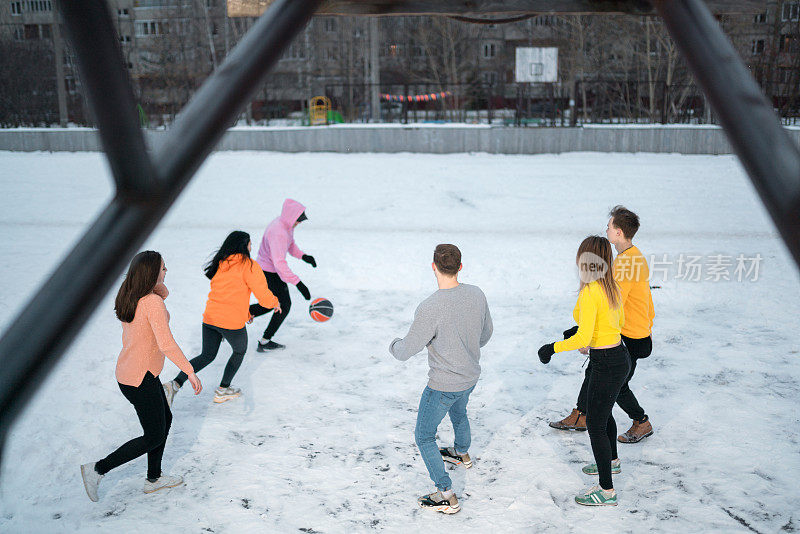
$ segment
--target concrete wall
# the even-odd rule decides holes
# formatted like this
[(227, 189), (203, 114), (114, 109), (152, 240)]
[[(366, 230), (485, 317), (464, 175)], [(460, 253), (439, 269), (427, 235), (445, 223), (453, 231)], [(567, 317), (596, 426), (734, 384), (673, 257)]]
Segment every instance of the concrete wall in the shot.
[[(233, 129), (226, 133), (216, 150), (260, 150), (286, 152), (402, 152), (435, 153), (484, 152), (507, 154), (534, 154), (578, 151), (679, 153), (686, 154), (730, 154), (732, 150), (720, 128), (644, 127), (529, 128), (481, 127), (366, 127), (344, 127)], [(0, 129), (0, 150), (23, 151), (101, 151), (96, 131), (88, 129)], [(159, 145), (169, 131), (146, 131), (146, 138), (151, 147)], [(787, 129), (788, 133), (800, 147), (800, 129)]]

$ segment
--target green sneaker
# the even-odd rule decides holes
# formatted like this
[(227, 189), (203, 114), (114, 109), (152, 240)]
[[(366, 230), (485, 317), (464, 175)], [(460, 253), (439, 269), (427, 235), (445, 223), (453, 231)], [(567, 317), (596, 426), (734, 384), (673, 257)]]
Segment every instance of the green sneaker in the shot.
[(575, 498), (576, 503), (586, 506), (615, 506), (618, 504), (617, 499), (617, 495), (614, 489), (609, 492), (603, 489), (599, 485), (591, 488), (583, 494), (579, 494)]
[[(596, 464), (588, 464), (582, 468), (583, 473), (590, 475), (598, 475), (598, 469)], [(621, 463), (619, 459), (611, 461), (611, 474), (617, 474), (621, 473)]]

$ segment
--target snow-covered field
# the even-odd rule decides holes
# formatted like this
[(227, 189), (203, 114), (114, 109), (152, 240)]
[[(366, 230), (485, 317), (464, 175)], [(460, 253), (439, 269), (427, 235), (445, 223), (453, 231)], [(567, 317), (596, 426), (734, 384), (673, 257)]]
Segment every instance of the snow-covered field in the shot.
[[(143, 495), (144, 457), (112, 472), (101, 483), (99, 504), (88, 501), (77, 466), (100, 458), (141, 431), (132, 409), (113, 380), (121, 329), (113, 314), (113, 293), (108, 296), (11, 431), (0, 469), (0, 532), (10, 532), (414, 532), (791, 532), (800, 529), (797, 501), (800, 460), (797, 401), (800, 388), (798, 274), (738, 162), (732, 157), (584, 153), (552, 156), (215, 153), (146, 244), (166, 257), (172, 330), (188, 357), (199, 353), (201, 317), (208, 288), (201, 266), (230, 230), (245, 229), (257, 241), (287, 195), (307, 204), (309, 219), (295, 232), (299, 246), (316, 257), (319, 269), (289, 260), (315, 296), (330, 297), (337, 309), (329, 324), (312, 323), (300, 294), (292, 290), (295, 306), (277, 338), (289, 348), (266, 356), (253, 350), (266, 319), (249, 326), (249, 351), (234, 384), (244, 389), (244, 398), (218, 406), (210, 401), (230, 351), (224, 344), (217, 361), (199, 374), (206, 388), (198, 398), (183, 390), (175, 399), (173, 425), (165, 455), (164, 470), (185, 476), (186, 485), (151, 495)], [(534, 352), (570, 325), (577, 281), (573, 261), (581, 238), (605, 230), (608, 209), (619, 202), (639, 213), (643, 225), (635, 241), (645, 254), (674, 262), (666, 273), (656, 268), (654, 355), (640, 363), (632, 386), (655, 426), (655, 434), (640, 444), (619, 446), (624, 471), (614, 479), (621, 501), (617, 508), (589, 509), (574, 505), (573, 494), (595, 482), (579, 471), (592, 458), (587, 434), (552, 431), (546, 421), (563, 417), (574, 405), (585, 359), (575, 352), (556, 356), (548, 367), (540, 364)], [(416, 410), (428, 369), (424, 353), (403, 364), (387, 354), (389, 340), (405, 334), (417, 303), (437, 288), (429, 266), (434, 245), (443, 242), (457, 243), (464, 255), (463, 281), (483, 287), (495, 321), (495, 335), (482, 354), (483, 375), (470, 401), (475, 468), (451, 471), (464, 510), (452, 517), (418, 509), (415, 498), (433, 489), (412, 439)], [(0, 152), (0, 331), (11, 320), (112, 194), (107, 166), (101, 154), (27, 154)], [(700, 256), (700, 281), (677, 278), (680, 256)], [(756, 281), (753, 272), (736, 281), (736, 256), (761, 257)], [(719, 254), (733, 262), (723, 270), (732, 280), (711, 280)], [(447, 421), (440, 429), (441, 444), (453, 439)], [(630, 425), (623, 412), (616, 410), (620, 433)], [(171, 378), (176, 368), (168, 361), (161, 378)]]

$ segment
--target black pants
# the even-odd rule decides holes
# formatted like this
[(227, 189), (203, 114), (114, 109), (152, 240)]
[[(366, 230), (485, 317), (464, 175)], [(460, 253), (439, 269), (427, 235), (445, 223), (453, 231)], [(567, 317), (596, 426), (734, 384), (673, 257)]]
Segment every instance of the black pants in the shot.
[[(269, 290), (278, 298), (282, 313), (273, 313), (269, 323), (263, 334), (264, 339), (271, 339), (276, 333), (281, 325), (288, 315), (291, 308), (291, 300), (288, 285), (281, 279), (277, 273), (264, 271)], [(258, 317), (270, 311), (270, 308), (265, 308), (257, 303), (249, 306), (251, 316)]]
[(613, 489), (611, 473), (611, 460), (617, 458), (617, 427), (611, 411), (621, 389), (627, 378), (630, 368), (630, 358), (625, 345), (621, 344), (616, 347), (608, 349), (590, 349), (590, 359), (592, 367), (587, 390), (588, 408), (586, 414), (586, 423), (593, 453), (598, 469), (600, 487), (604, 489)]
[[(621, 390), (617, 399), (617, 403), (620, 407), (632, 420), (639, 421), (646, 420), (647, 416), (629, 386), (629, 383), (632, 378), (635, 371), (638, 359), (643, 359), (649, 357), (652, 351), (652, 340), (649, 335), (645, 338), (637, 339), (621, 336), (623, 342), (629, 353), (631, 362), (630, 372)], [(577, 401), (577, 408), (583, 413), (587, 413), (587, 397), (588, 383), (592, 368), (591, 358), (586, 370), (585, 377)]]
[[(227, 363), (219, 387), (229, 387), (243, 360), (247, 347), (247, 332), (245, 327), (235, 330), (226, 329), (203, 323), (202, 328), (202, 347), (201, 354), (189, 361), (196, 373), (211, 363), (217, 356), (221, 342), (223, 338), (231, 345), (233, 351)], [(174, 379), (182, 386), (188, 377), (185, 373), (181, 372)]]
[(103, 474), (146, 453), (148, 461), (147, 479), (155, 480), (161, 476), (161, 463), (166, 441), (173, 417), (167, 404), (164, 391), (160, 381), (148, 371), (139, 386), (119, 385), (121, 392), (134, 407), (144, 432), (142, 436), (132, 439), (101, 460), (96, 463), (95, 469), (99, 474)]

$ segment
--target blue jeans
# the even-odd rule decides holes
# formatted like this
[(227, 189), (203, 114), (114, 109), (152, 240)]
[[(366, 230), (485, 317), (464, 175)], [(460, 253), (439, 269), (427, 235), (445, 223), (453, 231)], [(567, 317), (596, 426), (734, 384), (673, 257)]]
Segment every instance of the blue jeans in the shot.
[(445, 469), (444, 463), (436, 442), (436, 434), (438, 427), (445, 415), (449, 413), (455, 434), (455, 440), (454, 447), (458, 453), (467, 453), (471, 442), (470, 428), (466, 409), (469, 397), (475, 386), (461, 392), (445, 392), (434, 390), (426, 386), (421, 397), (415, 431), (415, 440), (430, 476), (439, 491), (449, 490), (453, 484)]

